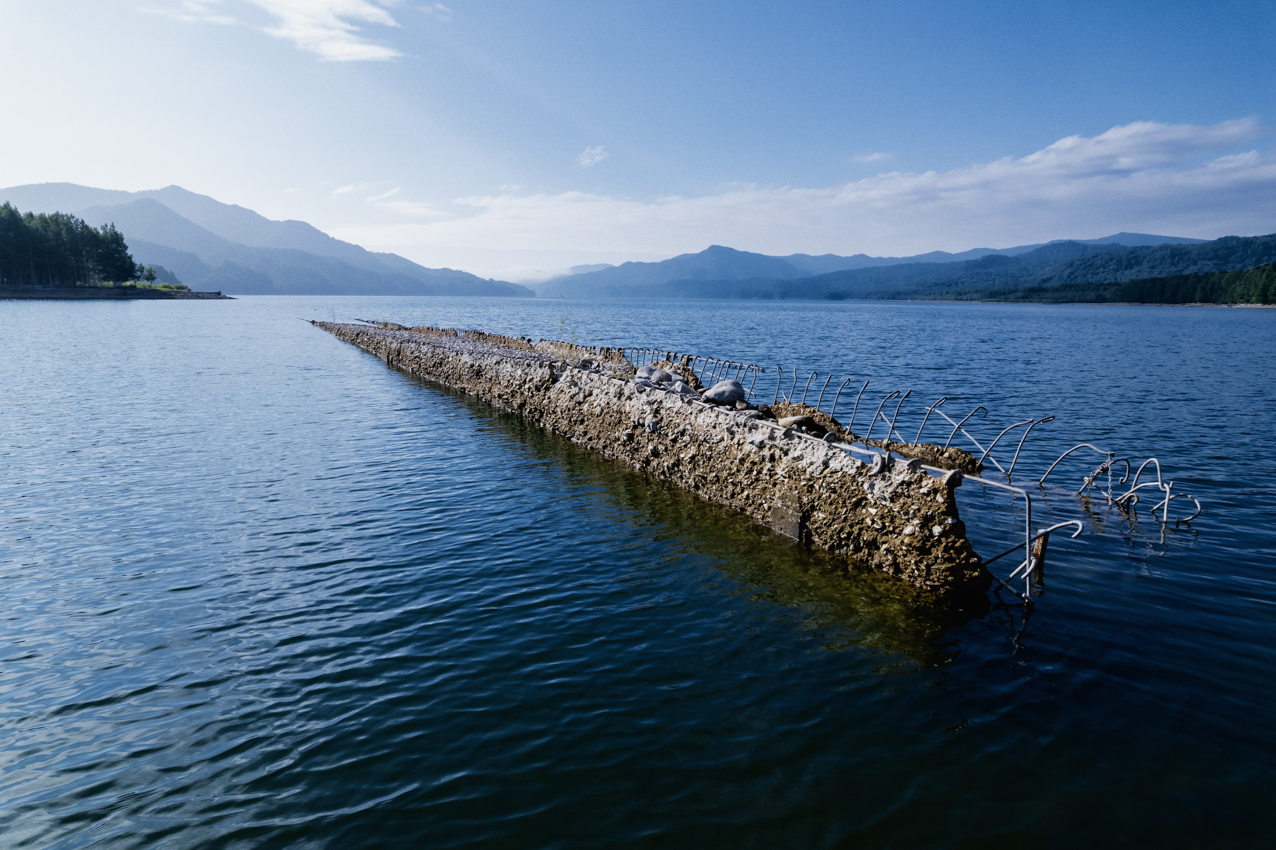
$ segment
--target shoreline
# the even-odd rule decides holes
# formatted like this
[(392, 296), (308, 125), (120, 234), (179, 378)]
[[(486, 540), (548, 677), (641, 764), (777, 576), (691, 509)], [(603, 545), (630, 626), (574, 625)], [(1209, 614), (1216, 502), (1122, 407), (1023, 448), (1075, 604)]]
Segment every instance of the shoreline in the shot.
[(1046, 306), (1083, 306), (1164, 307), (1219, 308), (1276, 309), (1276, 304), (1230, 303), (1191, 302), (1186, 303), (1146, 302), (1092, 302), (1084, 301), (1064, 302), (1042, 301), (1011, 301), (932, 299), (909, 299), (893, 303), (977, 304), (992, 304)]
[(0, 291), (0, 300), (58, 300), (62, 301), (105, 300), (235, 300), (230, 296), (224, 295), (220, 292), (205, 292), (164, 290), (135, 287), (2, 287)]

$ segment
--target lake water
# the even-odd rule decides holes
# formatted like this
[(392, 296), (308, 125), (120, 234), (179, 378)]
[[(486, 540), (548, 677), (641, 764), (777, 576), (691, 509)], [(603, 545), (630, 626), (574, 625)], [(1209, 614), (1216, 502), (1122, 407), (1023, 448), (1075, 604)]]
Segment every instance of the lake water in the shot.
[[(0, 846), (18, 848), (684, 847), (688, 848), (1266, 846), (1276, 824), (1276, 459), (1276, 310), (845, 303), (586, 303), (473, 299), (243, 298), (234, 302), (0, 303)], [(1046, 590), (1031, 611), (998, 602), (968, 621), (940, 624), (898, 603), (888, 582), (831, 578), (819, 557), (700, 500), (601, 459), (485, 404), (409, 377), (300, 320), (362, 317), (623, 345), (648, 344), (751, 362), (791, 370), (872, 380), (864, 404), (905, 387), (925, 403), (947, 394), (954, 415), (984, 403), (990, 416), (970, 422), (981, 441), (1028, 416), (1058, 416), (1034, 431), (1019, 463), (1027, 482), (1065, 448), (1086, 440), (1133, 458), (1159, 457), (1169, 478), (1205, 505), (1192, 527), (1162, 529), (1142, 511), (1135, 521), (1068, 496), (1099, 456), (1066, 462), (1038, 521), (1085, 517), (1085, 535), (1051, 541)], [(1018, 513), (969, 482), (958, 493), (977, 548), (986, 556), (1013, 543)]]

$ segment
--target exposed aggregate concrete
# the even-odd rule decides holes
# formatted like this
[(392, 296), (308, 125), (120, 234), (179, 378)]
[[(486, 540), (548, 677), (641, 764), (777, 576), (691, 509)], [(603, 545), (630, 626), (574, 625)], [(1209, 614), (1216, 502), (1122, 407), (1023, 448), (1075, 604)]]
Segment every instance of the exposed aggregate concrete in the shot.
[[(846, 557), (848, 568), (860, 565), (893, 575), (938, 598), (985, 591), (991, 579), (966, 537), (953, 493), (961, 474), (934, 478), (915, 461), (892, 461), (880, 456), (867, 463), (832, 445), (758, 418), (757, 411), (738, 411), (630, 381), (633, 369), (620, 353), (465, 331), (464, 336), (439, 328), (406, 329), (381, 322), (378, 327), (316, 322), (312, 323), (405, 371), (471, 393), (497, 406), (526, 417), (586, 447), (744, 513), (759, 522), (806, 543)], [(675, 375), (685, 371), (670, 363)]]

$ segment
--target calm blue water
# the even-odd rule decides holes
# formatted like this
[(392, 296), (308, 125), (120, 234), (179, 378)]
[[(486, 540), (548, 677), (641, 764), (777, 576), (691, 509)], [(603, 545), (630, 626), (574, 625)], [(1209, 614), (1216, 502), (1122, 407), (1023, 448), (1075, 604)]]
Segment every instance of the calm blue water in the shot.
[[(0, 303), (0, 847), (272, 847), (739, 847), (1260, 846), (1276, 826), (1276, 459), (1276, 310), (879, 304), (577, 303), (467, 299), (244, 298), (234, 302)], [(640, 477), (475, 401), (410, 378), (299, 320), (363, 317), (557, 337), (562, 316), (584, 342), (660, 346), (872, 381), (866, 401), (905, 387), (927, 402), (948, 394), (948, 410), (990, 408), (973, 430), (982, 439), (1027, 416), (1058, 415), (1036, 430), (1019, 464), (1033, 472), (1080, 440), (1164, 462), (1166, 476), (1206, 504), (1201, 520), (1165, 535), (1142, 512), (1134, 525), (1054, 492), (1050, 517), (1086, 516), (1084, 537), (1052, 541), (1046, 591), (1030, 614), (997, 604), (968, 622), (937, 623), (899, 604), (887, 582), (829, 578), (819, 558), (697, 499)], [(968, 483), (960, 494), (980, 552), (1000, 551), (1020, 517)], [(1071, 487), (1093, 464), (1086, 458), (1054, 474)]]

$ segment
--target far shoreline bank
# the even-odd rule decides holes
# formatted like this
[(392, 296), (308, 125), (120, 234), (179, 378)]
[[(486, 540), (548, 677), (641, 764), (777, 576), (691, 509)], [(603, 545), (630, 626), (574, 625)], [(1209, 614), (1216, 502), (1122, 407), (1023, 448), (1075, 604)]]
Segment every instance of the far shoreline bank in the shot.
[(219, 292), (198, 292), (187, 290), (167, 290), (125, 286), (121, 287), (8, 287), (0, 288), (0, 300), (46, 300), (75, 301), (92, 300), (96, 301), (151, 300), (236, 300), (232, 297)]

